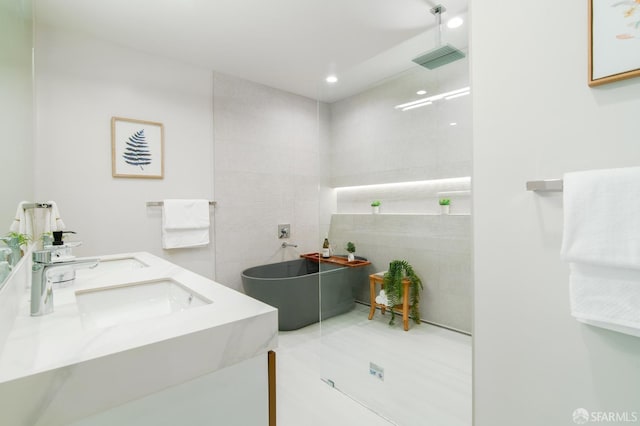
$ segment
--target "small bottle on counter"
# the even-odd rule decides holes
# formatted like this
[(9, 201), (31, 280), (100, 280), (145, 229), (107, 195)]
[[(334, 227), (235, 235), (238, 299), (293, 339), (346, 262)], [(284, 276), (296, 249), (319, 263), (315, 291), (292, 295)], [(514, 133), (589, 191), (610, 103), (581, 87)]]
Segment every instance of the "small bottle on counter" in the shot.
[(324, 258), (329, 258), (331, 255), (330, 250), (330, 246), (328, 238), (325, 238), (323, 243), (322, 256)]

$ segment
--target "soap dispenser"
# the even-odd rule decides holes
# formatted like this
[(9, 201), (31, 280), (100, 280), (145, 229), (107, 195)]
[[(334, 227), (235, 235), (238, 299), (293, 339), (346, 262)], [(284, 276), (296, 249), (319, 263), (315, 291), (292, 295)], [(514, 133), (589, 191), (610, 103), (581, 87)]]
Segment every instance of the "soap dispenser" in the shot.
[(52, 245), (56, 246), (61, 245), (65, 244), (64, 243), (62, 239), (64, 234), (68, 233), (75, 234), (77, 233), (73, 231), (54, 231), (52, 232), (53, 236), (53, 241)]

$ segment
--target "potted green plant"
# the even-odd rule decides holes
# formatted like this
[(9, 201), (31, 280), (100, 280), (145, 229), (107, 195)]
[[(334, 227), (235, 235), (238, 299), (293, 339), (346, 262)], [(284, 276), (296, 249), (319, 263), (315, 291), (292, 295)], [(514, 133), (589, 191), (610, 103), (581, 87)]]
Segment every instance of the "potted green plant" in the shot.
[(378, 200), (376, 200), (371, 203), (373, 214), (378, 214), (380, 209), (381, 202)]
[(16, 232), (9, 232), (9, 233), (5, 235), (10, 239), (9, 245), (16, 245), (20, 247), (24, 246), (26, 248), (30, 240), (30, 239), (29, 235)]
[(21, 259), (24, 254), (24, 251), (27, 247), (30, 240), (29, 235), (16, 232), (10, 232), (6, 234), (6, 239), (7, 244), (12, 250), (12, 267)]
[(441, 214), (449, 214), (450, 210), (450, 199), (446, 199), (444, 198), (439, 200), (439, 204), (441, 207)]
[[(420, 323), (420, 315), (419, 308), (420, 292), (423, 288), (422, 280), (416, 274), (411, 265), (405, 260), (394, 260), (390, 263), (388, 271), (383, 275), (383, 285), (388, 301), (387, 305), (391, 307), (401, 304), (403, 299), (403, 281), (405, 278), (409, 280), (409, 296), (410, 314), (416, 323)], [(392, 308), (391, 313), (390, 325), (394, 325), (395, 314)]]
[(353, 262), (355, 259), (355, 254), (354, 254), (356, 250), (355, 244), (353, 242), (349, 241), (346, 246), (346, 249), (348, 253), (348, 260), (349, 262)]

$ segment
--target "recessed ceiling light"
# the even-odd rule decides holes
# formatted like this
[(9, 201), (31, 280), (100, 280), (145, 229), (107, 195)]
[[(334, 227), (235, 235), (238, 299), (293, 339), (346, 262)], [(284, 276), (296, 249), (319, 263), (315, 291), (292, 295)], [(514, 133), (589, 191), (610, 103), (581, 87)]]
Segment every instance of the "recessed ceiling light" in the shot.
[(428, 92), (425, 90), (419, 90), (415, 93), (418, 95), (424, 95)]
[(447, 24), (447, 27), (451, 29), (460, 27), (463, 23), (464, 22), (462, 18), (458, 17), (453, 17), (455, 18), (450, 19)]
[(332, 84), (337, 82), (338, 80), (338, 78), (334, 75), (330, 75), (326, 77), (325, 81), (328, 83)]
[(455, 126), (458, 124), (455, 122), (450, 122), (449, 125), (451, 126)]

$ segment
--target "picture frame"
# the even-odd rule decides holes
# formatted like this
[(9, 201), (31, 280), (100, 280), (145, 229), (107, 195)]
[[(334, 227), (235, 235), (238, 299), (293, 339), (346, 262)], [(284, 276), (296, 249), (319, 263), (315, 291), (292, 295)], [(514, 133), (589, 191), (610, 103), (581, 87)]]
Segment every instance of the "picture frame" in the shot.
[(640, 57), (638, 53), (640, 48), (640, 5), (632, 1), (608, 0), (589, 0), (589, 67), (588, 86), (595, 86), (640, 76)]
[(162, 179), (164, 175), (164, 128), (163, 123), (119, 117), (112, 117), (111, 122), (112, 164), (112, 176), (120, 178), (135, 178)]

